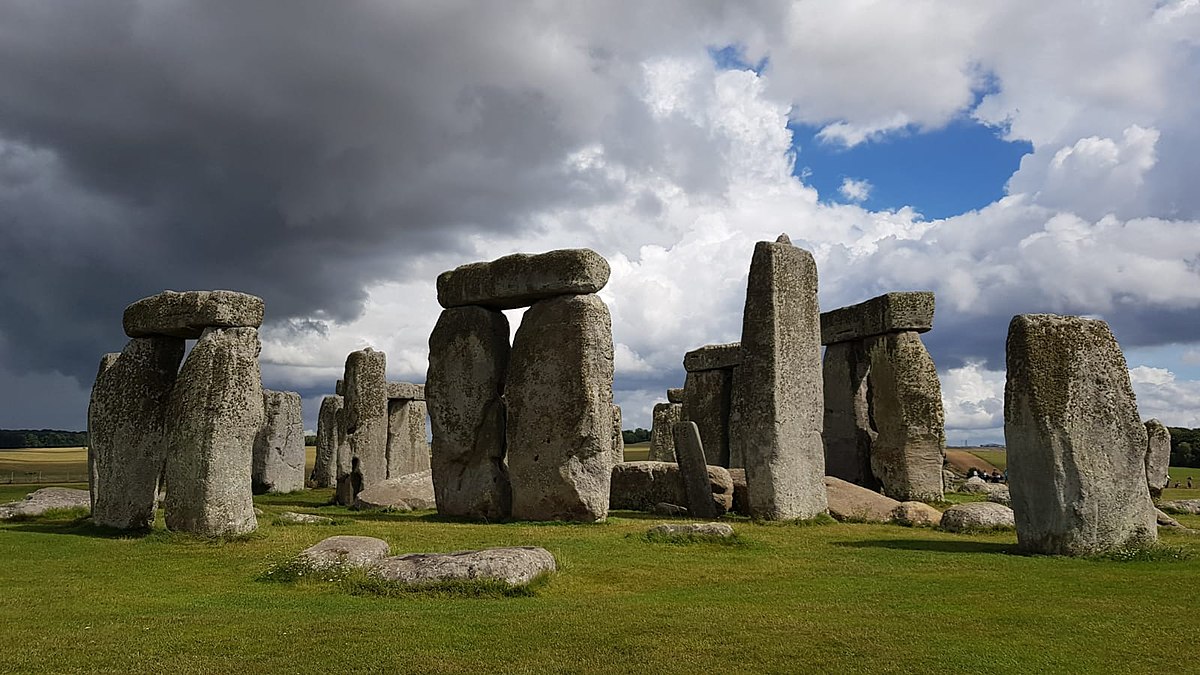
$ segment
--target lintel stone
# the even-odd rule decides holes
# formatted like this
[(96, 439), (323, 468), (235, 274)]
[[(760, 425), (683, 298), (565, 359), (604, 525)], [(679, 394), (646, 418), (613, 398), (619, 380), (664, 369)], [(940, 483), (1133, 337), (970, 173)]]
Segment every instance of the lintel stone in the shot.
[(693, 372), (731, 368), (738, 366), (742, 361), (741, 342), (706, 345), (686, 353), (684, 357), (684, 366), (686, 371)]
[(934, 293), (927, 291), (913, 291), (888, 293), (857, 304), (821, 313), (821, 344), (826, 345), (857, 340), (890, 333), (912, 331), (919, 333), (928, 332), (932, 327), (935, 306)]

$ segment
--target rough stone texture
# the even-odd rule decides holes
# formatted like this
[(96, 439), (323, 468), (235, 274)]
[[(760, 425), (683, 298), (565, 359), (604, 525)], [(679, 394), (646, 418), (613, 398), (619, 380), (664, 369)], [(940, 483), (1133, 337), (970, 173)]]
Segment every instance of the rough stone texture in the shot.
[(1024, 551), (1050, 554), (1085, 555), (1133, 545), (1149, 544), (1157, 540), (1154, 511), (1147, 485), (1145, 463), (1147, 432), (1139, 418), (1124, 356), (1104, 321), (1052, 315), (1017, 315), (1010, 324), (1007, 342), (1007, 377), (1005, 395), (1005, 428), (1009, 481), (1017, 525), (1018, 545)]
[(387, 382), (387, 395), (390, 400), (408, 400), (423, 401), (426, 399), (425, 392), (425, 385), (402, 382)]
[(429, 339), (430, 351), (426, 393), (432, 429), (432, 472), (438, 511), (441, 515), (491, 519), (507, 519), (511, 510), (511, 488), (506, 464), (505, 411), (502, 395), (510, 356), (508, 321), (502, 313), (478, 307), (463, 307), (443, 311)]
[(619, 405), (613, 405), (613, 448), (611, 461), (613, 465), (624, 461), (624, 446), (625, 446), (622, 427), (622, 411)]
[(123, 320), (125, 333), (130, 337), (168, 336), (189, 339), (198, 339), (207, 327), (261, 327), (264, 315), (264, 302), (260, 297), (233, 291), (215, 290), (182, 292), (166, 291), (137, 301), (125, 308)]
[(263, 389), (264, 422), (255, 441), (252, 469), (252, 490), (256, 494), (293, 492), (304, 489), (305, 443), (300, 394), (293, 392), (285, 392)]
[(691, 535), (713, 537), (732, 537), (734, 533), (732, 526), (724, 523), (665, 523), (652, 526), (646, 532), (652, 535)]
[(254, 443), (264, 418), (262, 387), (258, 358), (260, 343), (256, 328), (215, 328), (205, 330), (184, 363), (170, 398), (168, 444), (171, 453), (167, 463), (166, 477), (168, 489), (164, 505), (168, 529), (206, 536), (236, 535), (254, 531), (257, 526), (252, 503), (251, 474)]
[(1159, 509), (1155, 508), (1156, 524), (1160, 527), (1164, 527), (1183, 530), (1186, 529), (1183, 525), (1176, 520)]
[(744, 362), (736, 369), (730, 424), (731, 462), (743, 461), (746, 471), (750, 509), (755, 516), (767, 519), (812, 518), (827, 511), (824, 484), (823, 412), (817, 270), (810, 252), (781, 242), (759, 242), (756, 246), (749, 273), (741, 342)]
[(691, 421), (697, 425), (707, 455), (711, 464), (727, 467), (731, 466), (729, 425), (733, 380), (733, 371), (729, 369), (719, 369), (691, 372), (687, 373), (684, 400), (681, 411), (682, 421)]
[(176, 382), (184, 352), (184, 340), (170, 337), (132, 338), (117, 358), (99, 374), (92, 390), (88, 413), (89, 445), (94, 474), (93, 521), (98, 525), (121, 529), (143, 529), (153, 525), (158, 483), (167, 458), (166, 426), (174, 419), (168, 416), (169, 401)]
[(392, 478), (369, 487), (360, 492), (352, 508), (357, 510), (382, 509), (401, 511), (432, 509), (437, 508), (431, 470), (425, 470), (413, 474)]
[(688, 513), (698, 518), (713, 518), (719, 515), (718, 508), (714, 501), (707, 470), (707, 464), (698, 426), (693, 422), (685, 421), (675, 425), (675, 442), (680, 474), (684, 484)]
[(869, 358), (861, 342), (846, 342), (826, 346), (823, 364), (824, 422), (826, 474), (876, 491), (880, 486), (871, 468), (871, 451), (876, 435), (871, 423), (868, 374), (870, 367)]
[(871, 467), (885, 494), (901, 501), (940, 501), (943, 497), (942, 471), (945, 458), (944, 420), (940, 384), (935, 365), (916, 332), (887, 334), (867, 341), (865, 349), (870, 361), (870, 397), (876, 434), (871, 447)]
[(1185, 500), (1177, 500), (1161, 502), (1159, 506), (1162, 510), (1171, 513), (1181, 514), (1200, 515), (1200, 499), (1187, 499)]
[(388, 410), (389, 416), (386, 449), (388, 479), (430, 470), (431, 466), (430, 453), (426, 427), (427, 407), (426, 402), (422, 400), (391, 398), (388, 402)]
[(942, 513), (940, 525), (941, 529), (953, 532), (965, 532), (974, 530), (1002, 528), (1014, 528), (1014, 511), (1006, 505), (990, 502), (973, 502), (952, 506)]
[(898, 292), (888, 293), (855, 305), (845, 307), (822, 313), (820, 317), (822, 344), (826, 345), (863, 339), (895, 332), (928, 332), (932, 327), (935, 304), (933, 292)]
[(676, 456), (674, 442), (674, 425), (682, 420), (682, 405), (675, 403), (659, 403), (654, 406), (649, 454), (648, 459), (652, 461), (675, 462)]
[(925, 526), (936, 527), (941, 523), (942, 513), (935, 508), (925, 503), (913, 501), (906, 501), (899, 504), (893, 511), (891, 515), (892, 522), (908, 526)]
[(683, 401), (685, 389), (683, 388), (669, 388), (667, 391), (667, 399), (669, 403), (677, 404), (681, 404)]
[(686, 353), (683, 362), (686, 372), (694, 372), (734, 368), (742, 362), (741, 343), (734, 343), (706, 345)]
[(324, 396), (318, 415), (315, 464), (309, 480), (313, 487), (318, 488), (335, 487), (337, 478), (338, 416), (344, 405), (343, 396)]
[(335, 395), (340, 396), (344, 396), (345, 390), (344, 381), (343, 377), (336, 380), (335, 391)]
[(388, 558), (375, 565), (368, 573), (373, 577), (413, 585), (460, 580), (499, 580), (515, 586), (527, 584), (542, 575), (556, 572), (556, 564), (553, 555), (543, 547), (509, 547), (440, 554), (409, 554)]
[(730, 468), (729, 472), (733, 485), (733, 499), (732, 506), (730, 510), (741, 515), (749, 515), (749, 511), (747, 489), (745, 474), (745, 470), (738, 468)]
[(672, 504), (661, 502), (656, 504), (651, 508), (650, 512), (656, 515), (668, 516), (669, 517), (686, 516), (688, 512), (688, 508)]
[(965, 480), (959, 488), (959, 491), (965, 493), (987, 493), (989, 483), (978, 476), (974, 476)]
[(391, 551), (386, 541), (377, 538), (362, 536), (341, 535), (327, 538), (301, 552), (297, 558), (316, 568), (343, 567), (368, 568), (387, 557)]
[(889, 522), (900, 502), (879, 493), (832, 476), (824, 476), (824, 484), (826, 488), (829, 514), (839, 521)]
[(1152, 498), (1159, 497), (1168, 480), (1168, 470), (1170, 459), (1171, 438), (1168, 430), (1158, 419), (1152, 419), (1144, 423), (1148, 437), (1147, 451), (1145, 458), (1145, 468), (1148, 487)]
[(337, 484), (336, 501), (340, 504), (350, 506), (361, 490), (388, 479), (387, 447), (388, 443), (389, 417), (386, 381), (386, 354), (367, 348), (349, 354), (345, 363), (343, 422), (346, 439), (346, 455), (340, 463)]
[[(90, 498), (89, 508), (94, 509), (97, 485), (97, 472), (95, 460), (95, 453), (90, 439), (87, 451), (88, 473), (88, 479)], [(104, 374), (116, 361), (121, 352), (105, 353), (101, 358), (96, 379), (93, 386), (92, 398), (95, 398), (96, 385)], [(96, 438), (97, 431), (91, 428), (91, 418), (95, 403), (90, 400), (88, 412), (88, 439)]]
[(468, 264), (443, 273), (437, 278), (437, 294), (439, 303), (445, 308), (476, 305), (501, 310), (529, 306), (541, 300), (564, 295), (594, 294), (605, 286), (610, 276), (610, 266), (604, 258), (590, 249), (563, 249), (540, 254), (514, 254), (491, 261)]
[(989, 484), (987, 490), (987, 497), (988, 501), (1003, 504), (1011, 507), (1012, 502), (1010, 490), (1007, 485), (1001, 484)]
[(90, 502), (90, 496), (89, 491), (56, 487), (50, 487), (37, 490), (29, 494), (23, 500), (0, 504), (0, 520), (18, 517), (38, 516), (52, 509), (60, 509), (89, 508)]
[(306, 514), (286, 511), (278, 514), (276, 518), (280, 523), (289, 524), (310, 524), (325, 525), (334, 523), (333, 518), (311, 514)]
[(603, 520), (607, 516), (612, 460), (612, 409), (613, 347), (609, 309), (597, 295), (571, 295), (536, 302), (525, 314), (514, 340), (506, 385), (508, 462), (512, 489), (512, 517), (522, 520), (562, 520), (591, 522)]
[[(648, 511), (653, 509), (656, 504), (663, 503), (683, 506), (688, 500), (679, 465), (673, 462), (639, 461), (621, 463), (613, 467), (610, 497), (610, 508), (614, 509)], [(709, 465), (707, 469), (710, 491), (720, 516), (733, 506), (733, 480), (728, 469)]]

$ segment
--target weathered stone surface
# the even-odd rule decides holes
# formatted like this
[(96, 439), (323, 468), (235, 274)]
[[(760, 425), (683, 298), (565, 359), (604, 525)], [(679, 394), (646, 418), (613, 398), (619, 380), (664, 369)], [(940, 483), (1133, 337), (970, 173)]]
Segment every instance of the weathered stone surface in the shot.
[(871, 467), (885, 494), (901, 501), (940, 501), (943, 497), (942, 471), (945, 457), (944, 422), (940, 383), (935, 366), (917, 332), (904, 332), (885, 335), (867, 341), (865, 349), (870, 361), (870, 394), (876, 435), (871, 446)]
[(88, 415), (90, 454), (93, 466), (95, 499), (92, 509), (94, 522), (99, 525), (121, 529), (143, 529), (153, 525), (158, 482), (167, 458), (168, 405), (184, 353), (184, 340), (170, 337), (132, 338), (118, 357), (99, 373), (91, 394)]
[(564, 295), (594, 294), (605, 286), (610, 276), (610, 266), (604, 258), (590, 249), (563, 249), (540, 254), (514, 254), (491, 261), (468, 264), (443, 273), (437, 278), (437, 294), (439, 303), (445, 308), (475, 305), (501, 310), (529, 306), (541, 300)]
[(651, 508), (650, 512), (656, 515), (668, 516), (669, 517), (686, 516), (689, 510), (685, 507), (662, 502), (656, 504)]
[(389, 417), (386, 450), (388, 479), (430, 470), (431, 466), (430, 453), (426, 426), (427, 408), (425, 400), (401, 399), (391, 398), (388, 402)]
[(648, 457), (650, 461), (676, 462), (676, 456), (674, 442), (674, 425), (682, 420), (682, 405), (675, 403), (661, 403), (654, 405), (650, 447)]
[(168, 336), (196, 340), (207, 327), (247, 327), (256, 328), (262, 325), (265, 304), (261, 298), (244, 293), (224, 290), (180, 292), (166, 291), (137, 301), (125, 308), (123, 320), (125, 333), (131, 337)]
[(1132, 545), (1145, 545), (1157, 540), (1154, 511), (1147, 485), (1145, 463), (1148, 436), (1138, 414), (1124, 356), (1104, 321), (1052, 315), (1017, 315), (1010, 324), (1007, 342), (1007, 378), (1005, 394), (1005, 432), (1010, 491), (1016, 518), (1019, 548), (1027, 552), (1083, 556)]
[(391, 550), (386, 541), (376, 538), (363, 536), (341, 535), (327, 538), (301, 552), (297, 558), (317, 569), (335, 567), (368, 568), (387, 557)]
[(571, 295), (536, 302), (525, 314), (513, 342), (505, 393), (507, 405), (507, 438), (513, 517), (522, 520), (565, 520), (591, 522), (602, 520), (607, 516), (611, 472), (613, 351), (610, 315), (607, 307), (597, 295)]
[(1014, 527), (1014, 514), (1012, 509), (1004, 505), (991, 502), (974, 502), (955, 505), (943, 512), (940, 524), (941, 529), (953, 532), (968, 532), (974, 530), (982, 530)]
[(1196, 515), (1200, 515), (1200, 499), (1186, 499), (1184, 500), (1176, 500), (1161, 502), (1159, 506), (1163, 511), (1170, 513)]
[(826, 346), (823, 364), (824, 426), (826, 474), (874, 490), (881, 486), (871, 469), (871, 450), (876, 434), (870, 419), (870, 403), (868, 399), (870, 360), (862, 343), (855, 341)]
[(295, 392), (285, 392), (263, 389), (264, 421), (255, 441), (252, 469), (252, 489), (255, 494), (294, 492), (304, 488), (305, 451), (303, 422), (300, 395)]
[(408, 554), (385, 559), (370, 569), (369, 574), (380, 579), (414, 585), (460, 580), (497, 580), (516, 586), (527, 584), (540, 576), (557, 571), (554, 556), (542, 547), (510, 547), (440, 554)]
[(1152, 419), (1144, 423), (1148, 437), (1147, 450), (1145, 460), (1145, 468), (1148, 487), (1152, 498), (1159, 497), (1168, 480), (1168, 469), (1170, 461), (1171, 438), (1168, 430), (1158, 419)]
[(308, 524), (325, 525), (334, 523), (333, 518), (311, 514), (306, 514), (286, 511), (278, 514), (277, 517), (278, 522), (285, 524)]
[(717, 506), (714, 501), (707, 470), (705, 454), (698, 427), (694, 422), (685, 421), (675, 425), (675, 442), (680, 474), (683, 480), (688, 513), (697, 518), (713, 518), (719, 515)]
[(344, 405), (343, 396), (336, 395), (323, 397), (318, 416), (315, 465), (309, 479), (314, 488), (327, 488), (336, 486), (337, 472), (338, 428), (338, 416)]
[(339, 467), (336, 499), (338, 504), (351, 505), (361, 490), (388, 479), (387, 447), (388, 443), (389, 417), (386, 381), (386, 355), (382, 352), (367, 348), (349, 354), (345, 363), (343, 422), (346, 439), (346, 456)]
[(734, 536), (734, 531), (731, 525), (723, 523), (665, 523), (652, 526), (647, 530), (647, 534), (672, 536), (677, 535), (689, 535), (726, 538)]
[(935, 508), (925, 503), (913, 501), (906, 501), (899, 504), (893, 511), (891, 515), (892, 522), (908, 526), (925, 526), (936, 527), (941, 523), (942, 513)]
[(825, 345), (862, 339), (897, 332), (928, 332), (932, 327), (935, 304), (933, 293), (926, 291), (916, 292), (898, 292), (888, 293), (855, 305), (845, 307), (822, 313), (820, 317), (821, 327), (821, 342)]
[(433, 509), (437, 507), (431, 469), (386, 480), (369, 487), (359, 493), (352, 508), (357, 510), (384, 509), (402, 511)]
[(900, 502), (874, 491), (831, 476), (825, 476), (823, 480), (826, 488), (829, 515), (840, 521), (867, 522), (889, 522)]
[(344, 379), (340, 378), (336, 380), (335, 391), (335, 395), (340, 396), (344, 396), (345, 390)]
[(425, 385), (402, 382), (387, 382), (387, 395), (390, 400), (407, 400), (424, 401), (426, 397), (425, 394)]
[(1011, 507), (1012, 502), (1010, 490), (1006, 484), (989, 484), (987, 490), (987, 497), (988, 501), (1003, 504)]
[(612, 409), (613, 411), (613, 437), (612, 456), (611, 463), (614, 465), (624, 461), (624, 440), (622, 426), (622, 411), (620, 406), (614, 405)]
[(680, 404), (683, 402), (685, 388), (669, 388), (667, 391), (667, 399), (669, 403)]
[(429, 339), (430, 351), (426, 393), (432, 429), (432, 468), (438, 511), (442, 515), (492, 519), (508, 518), (511, 510), (511, 488), (506, 464), (505, 411), (502, 396), (510, 355), (508, 321), (502, 313), (478, 307), (463, 307), (443, 311)]
[(958, 491), (965, 493), (988, 493), (988, 482), (977, 476), (974, 476), (964, 481)]
[(745, 470), (740, 468), (730, 468), (729, 472), (733, 485), (733, 499), (732, 506), (730, 510), (736, 513), (744, 515), (749, 515), (749, 504), (745, 474)]
[(1155, 508), (1156, 523), (1159, 527), (1163, 527), (1182, 530), (1187, 529), (1175, 519), (1165, 513), (1162, 510)]
[[(653, 509), (656, 504), (663, 503), (683, 506), (689, 503), (679, 465), (673, 462), (639, 461), (621, 463), (613, 467), (610, 495), (610, 508), (614, 509), (648, 511)], [(720, 515), (732, 508), (734, 484), (728, 469), (709, 465), (707, 469), (710, 492)]]
[(184, 363), (170, 397), (168, 443), (170, 450), (166, 473), (168, 490), (164, 505), (168, 529), (206, 536), (236, 535), (254, 531), (257, 526), (252, 503), (251, 476), (254, 442), (264, 418), (262, 387), (258, 358), (260, 343), (256, 328), (210, 328), (202, 334)]
[(90, 496), (89, 491), (66, 488), (52, 487), (38, 489), (29, 494), (22, 500), (0, 504), (0, 520), (20, 517), (39, 516), (52, 509), (62, 509), (89, 508), (90, 502)]
[(741, 343), (734, 343), (706, 345), (686, 353), (683, 362), (686, 372), (694, 372), (734, 368), (742, 362)]
[(684, 397), (681, 413), (683, 421), (691, 421), (697, 425), (710, 464), (731, 467), (730, 446), (730, 429), (729, 425), (733, 380), (733, 371), (729, 369), (688, 372)]
[(744, 362), (736, 369), (730, 426), (731, 462), (741, 459), (745, 465), (751, 511), (756, 516), (768, 519), (812, 518), (827, 511), (824, 483), (823, 403), (816, 265), (810, 253), (786, 243), (759, 242), (756, 246), (749, 273), (741, 342)]
[[(90, 399), (88, 413), (88, 432), (89, 444), (87, 449), (88, 479), (90, 498), (89, 508), (94, 509), (97, 485), (97, 473), (93, 443), (90, 439), (95, 439), (98, 432), (91, 427), (94, 404)], [(121, 352), (105, 353), (101, 358), (96, 379), (93, 386), (92, 396), (94, 400), (96, 392), (96, 385), (105, 372), (114, 364)]]

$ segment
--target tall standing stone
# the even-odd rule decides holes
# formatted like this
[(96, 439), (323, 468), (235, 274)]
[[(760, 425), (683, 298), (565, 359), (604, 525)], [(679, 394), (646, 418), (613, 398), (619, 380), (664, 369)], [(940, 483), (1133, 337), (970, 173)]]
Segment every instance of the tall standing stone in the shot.
[(251, 476), (254, 441), (265, 419), (259, 363), (260, 342), (256, 328), (210, 328), (203, 332), (184, 363), (170, 398), (167, 472), (166, 523), (169, 529), (207, 536), (227, 536), (251, 532), (257, 528), (252, 499)]
[(1024, 551), (1047, 554), (1084, 555), (1153, 542), (1157, 540), (1156, 519), (1147, 484), (1145, 465), (1147, 433), (1139, 418), (1124, 356), (1105, 322), (1076, 317), (1032, 314), (1015, 316), (1009, 326), (1007, 342), (1007, 377), (1005, 393), (1005, 429), (1010, 489), (1019, 546)]
[(869, 358), (861, 343), (855, 341), (831, 344), (826, 347), (823, 363), (823, 382), (825, 407), (824, 430), (826, 474), (873, 490), (879, 489), (879, 482), (872, 471), (871, 453), (876, 434), (872, 426), (868, 386)]
[(92, 427), (92, 414), (97, 404), (95, 400), (97, 391), (96, 386), (105, 372), (112, 366), (120, 355), (119, 351), (105, 354), (101, 357), (96, 380), (93, 385), (88, 411), (88, 432), (89, 444), (87, 450), (89, 493), (90, 497), (89, 510), (94, 512), (96, 494), (97, 478), (94, 447), (92, 439), (96, 438), (96, 431)]
[(432, 431), (432, 474), (438, 511), (442, 515), (492, 519), (506, 519), (511, 513), (511, 491), (506, 463), (505, 413), (503, 395), (510, 354), (508, 321), (502, 312), (469, 306), (444, 310), (429, 338), (430, 356), (425, 390)]
[(688, 503), (688, 516), (709, 519), (720, 516), (714, 503), (707, 467), (705, 451), (698, 426), (692, 421), (684, 421), (677, 424), (674, 429), (676, 453), (679, 459), (678, 463), (681, 476), (683, 480)]
[(255, 443), (252, 470), (252, 489), (255, 494), (292, 492), (304, 489), (305, 450), (303, 422), (300, 395), (295, 392), (285, 392), (263, 389), (264, 421)]
[(143, 529), (153, 525), (158, 481), (167, 456), (166, 430), (168, 422), (168, 407), (184, 352), (184, 339), (160, 336), (133, 338), (116, 358), (106, 355), (92, 391), (88, 414), (89, 442), (89, 457), (94, 468), (92, 519), (98, 525), (122, 529)]
[(382, 352), (368, 348), (349, 353), (345, 366), (343, 415), (347, 449), (346, 466), (340, 466), (337, 485), (337, 503), (348, 506), (354, 503), (354, 499), (361, 490), (387, 479), (387, 447), (389, 422), (386, 373), (386, 355)]
[(525, 520), (568, 520), (592, 522), (607, 518), (611, 475), (613, 350), (610, 315), (607, 307), (597, 295), (571, 295), (539, 301), (526, 312), (514, 340), (507, 383), (509, 469), (513, 495), (512, 517)]
[(614, 465), (624, 461), (624, 440), (622, 426), (622, 411), (620, 406), (613, 405), (613, 422), (613, 451), (612, 464)]
[(430, 469), (430, 448), (426, 438), (426, 424), (427, 408), (424, 400), (396, 399), (388, 400), (389, 417), (387, 443), (387, 477), (391, 479), (425, 471)]
[(823, 398), (820, 352), (821, 343), (816, 264), (809, 252), (791, 245), (785, 234), (775, 242), (759, 242), (756, 246), (749, 273), (741, 343), (743, 359), (735, 377), (731, 417), (731, 453), (744, 459), (750, 511), (756, 516), (769, 519), (812, 518), (827, 511), (824, 481)]
[(1153, 499), (1159, 497), (1167, 484), (1169, 477), (1168, 470), (1170, 461), (1171, 439), (1169, 430), (1157, 419), (1151, 419), (1145, 423), (1148, 439), (1147, 451), (1145, 461), (1145, 465), (1148, 488)]
[(314, 488), (328, 488), (336, 486), (337, 472), (338, 426), (338, 414), (344, 404), (342, 395), (324, 396), (318, 414), (315, 464), (309, 480)]
[(652, 432), (648, 459), (652, 461), (675, 462), (676, 458), (674, 435), (674, 426), (682, 420), (682, 405), (678, 403), (660, 403), (655, 405), (653, 409)]

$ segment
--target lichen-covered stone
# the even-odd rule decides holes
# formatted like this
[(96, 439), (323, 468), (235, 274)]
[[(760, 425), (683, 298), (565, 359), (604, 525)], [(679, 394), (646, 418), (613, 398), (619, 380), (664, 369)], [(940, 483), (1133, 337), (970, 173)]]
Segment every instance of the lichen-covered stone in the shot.
[(381, 509), (404, 511), (432, 509), (436, 507), (436, 502), (431, 469), (389, 479), (365, 489), (358, 494), (352, 508), (358, 510)]
[(682, 404), (684, 397), (684, 388), (669, 388), (667, 391), (667, 399), (669, 403)]
[[(94, 509), (97, 484), (97, 474), (93, 444), (90, 440), (87, 449), (88, 479), (90, 500), (88, 509)], [(101, 358), (96, 379), (97, 383), (103, 374), (114, 364), (121, 352), (105, 353)], [(95, 439), (97, 431), (91, 428), (91, 416), (95, 404), (90, 399), (88, 414), (88, 438)], [(92, 398), (95, 398), (95, 381), (93, 387)]]
[(936, 527), (941, 523), (942, 513), (935, 508), (925, 503), (913, 501), (906, 501), (900, 503), (892, 512), (891, 519), (894, 523), (913, 527), (922, 526)]
[(698, 427), (694, 422), (684, 421), (677, 424), (674, 428), (676, 452), (680, 474), (683, 481), (689, 515), (699, 518), (713, 518), (719, 515), (718, 508), (715, 504), (708, 476), (705, 452)]
[(367, 348), (349, 354), (345, 363), (343, 421), (345, 431), (347, 455), (339, 468), (336, 499), (339, 504), (350, 506), (361, 490), (387, 479), (388, 473), (387, 449), (389, 422), (386, 376), (386, 355), (382, 352)]
[[(689, 503), (679, 465), (675, 462), (637, 461), (618, 464), (613, 467), (610, 494), (610, 509), (652, 511), (656, 505), (662, 503), (682, 506)], [(709, 488), (718, 516), (732, 509), (734, 499), (734, 484), (730, 471), (722, 467), (708, 465), (706, 469)]]
[(299, 553), (298, 559), (317, 569), (336, 567), (359, 568), (371, 567), (389, 555), (390, 548), (386, 541), (371, 537), (347, 535), (342, 535), (327, 538)]
[(885, 294), (858, 304), (837, 309), (821, 314), (821, 342), (825, 345), (857, 340), (897, 332), (928, 332), (932, 327), (935, 305), (933, 292), (918, 292), (895, 292)]
[(1105, 322), (1057, 315), (1017, 315), (1010, 324), (1007, 342), (1007, 379), (1005, 393), (1005, 432), (1009, 480), (1019, 547), (1028, 552), (1068, 555), (1083, 555), (1152, 543), (1157, 539), (1154, 510), (1147, 485), (1145, 463), (1147, 432), (1139, 417), (1124, 355)]
[(514, 339), (506, 387), (508, 460), (513, 499), (512, 517), (523, 520), (564, 520), (590, 522), (602, 520), (607, 516), (612, 460), (612, 406), (613, 350), (610, 315), (607, 306), (597, 295), (569, 295), (536, 302), (525, 314)]
[(416, 384), (404, 382), (387, 382), (387, 395), (390, 400), (406, 400), (425, 401), (425, 386), (422, 384)]
[(125, 309), (123, 320), (125, 333), (131, 337), (169, 336), (178, 338), (197, 339), (207, 327), (247, 327), (256, 328), (262, 325), (264, 314), (264, 303), (261, 298), (244, 293), (224, 290), (179, 292), (167, 291), (134, 302)]
[(314, 488), (326, 488), (335, 487), (337, 478), (338, 416), (344, 405), (344, 399), (341, 395), (324, 396), (318, 414), (315, 464), (310, 476), (310, 482)]
[(1164, 501), (1160, 505), (1161, 509), (1169, 513), (1200, 515), (1200, 499), (1185, 499), (1181, 500)]
[(1145, 423), (1148, 439), (1147, 450), (1145, 460), (1145, 468), (1148, 487), (1152, 498), (1158, 498), (1169, 480), (1168, 469), (1170, 461), (1171, 439), (1169, 430), (1157, 419), (1151, 419)]
[(472, 263), (441, 274), (437, 280), (437, 294), (439, 303), (445, 308), (476, 305), (498, 310), (530, 306), (538, 301), (564, 295), (594, 294), (605, 286), (610, 276), (610, 266), (604, 258), (590, 249), (563, 249), (540, 254), (514, 254), (489, 262)]
[(730, 452), (730, 429), (729, 425), (733, 380), (732, 368), (687, 372), (685, 392), (681, 412), (682, 420), (694, 422), (698, 427), (709, 463), (727, 467), (731, 465)]
[(430, 354), (426, 386), (426, 395), (432, 430), (432, 472), (438, 511), (442, 515), (498, 520), (509, 517), (511, 510), (511, 489), (506, 463), (505, 410), (502, 398), (510, 354), (508, 321), (502, 313), (480, 307), (463, 307), (443, 310), (429, 339)]
[(427, 409), (425, 400), (390, 398), (388, 402), (389, 417), (386, 449), (387, 461), (387, 478), (389, 479), (430, 470), (431, 464), (426, 425)]
[(255, 442), (252, 473), (252, 488), (255, 494), (292, 492), (304, 489), (305, 443), (300, 394), (293, 392), (286, 392), (263, 389), (264, 421)]
[(676, 456), (674, 442), (674, 425), (682, 420), (682, 405), (677, 403), (660, 403), (654, 405), (650, 445), (648, 459), (652, 461), (675, 462)]
[(952, 532), (968, 532), (978, 530), (1003, 529), (1014, 527), (1014, 513), (1012, 509), (1002, 504), (990, 502), (973, 502), (951, 506), (943, 513), (939, 525), (941, 529)]
[(440, 554), (408, 554), (384, 559), (368, 570), (371, 576), (385, 580), (413, 585), (421, 585), (446, 581), (497, 580), (516, 586), (527, 584), (543, 575), (557, 571), (554, 557), (545, 549), (538, 547), (510, 547)]
[(48, 487), (39, 489), (26, 495), (22, 500), (0, 504), (0, 520), (22, 517), (38, 516), (55, 509), (72, 509), (81, 508), (85, 509), (89, 507), (90, 497), (88, 491), (57, 487)]
[(613, 434), (612, 457), (611, 461), (614, 465), (624, 461), (624, 440), (622, 426), (622, 411), (620, 406), (613, 405)]
[(734, 536), (734, 531), (731, 525), (724, 523), (665, 523), (652, 526), (646, 532), (651, 535), (679, 536), (685, 535), (728, 538)]
[(871, 361), (860, 341), (833, 344), (826, 347), (823, 363), (824, 431), (826, 474), (874, 490), (878, 489), (879, 483), (871, 468), (871, 450), (876, 434), (871, 425), (868, 376)]
[(742, 362), (741, 344), (736, 343), (706, 345), (686, 353), (683, 362), (686, 372), (694, 372), (734, 368)]
[(328, 525), (334, 523), (334, 519), (324, 516), (286, 511), (278, 514), (276, 518), (279, 523), (286, 524), (311, 525)]

